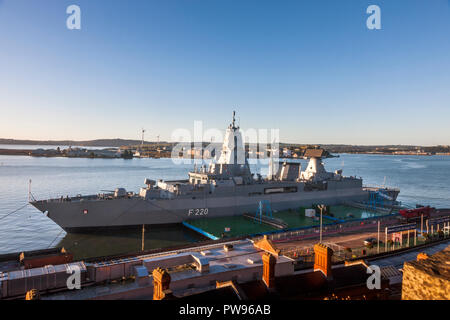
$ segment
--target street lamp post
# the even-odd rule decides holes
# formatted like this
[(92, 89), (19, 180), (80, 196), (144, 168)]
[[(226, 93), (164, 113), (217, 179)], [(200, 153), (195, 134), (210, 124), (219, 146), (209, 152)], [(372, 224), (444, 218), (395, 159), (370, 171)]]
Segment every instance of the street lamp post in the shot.
[(377, 239), (377, 253), (381, 252), (380, 251), (380, 222), (378, 219), (378, 224)]
[(322, 243), (322, 209), (319, 211), (321, 211), (320, 220), (320, 243)]
[(421, 214), (421, 234), (423, 237), (423, 214)]
[(323, 205), (319, 205), (318, 207), (320, 210), (320, 243), (322, 243), (322, 223), (323, 219), (322, 221), (323, 210), (325, 207), (325, 205), (321, 204)]
[(143, 223), (142, 228), (142, 233), (141, 242), (142, 240), (141, 245), (141, 251), (143, 252), (145, 249), (145, 226)]

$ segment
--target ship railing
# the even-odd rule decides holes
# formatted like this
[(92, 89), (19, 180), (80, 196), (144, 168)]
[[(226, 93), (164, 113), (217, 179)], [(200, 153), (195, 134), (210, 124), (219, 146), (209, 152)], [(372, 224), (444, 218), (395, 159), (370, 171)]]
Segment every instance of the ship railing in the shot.
[[(362, 219), (358, 219), (337, 223), (324, 224), (322, 230), (324, 234), (332, 234), (370, 228), (376, 229), (378, 221), (380, 221), (380, 226), (383, 231), (386, 226), (398, 223), (398, 219), (397, 215), (393, 214), (394, 215), (380, 216)], [(311, 226), (309, 227), (305, 227), (300, 229), (270, 234), (268, 236), (269, 239), (275, 242), (280, 242), (313, 237), (318, 236), (320, 232), (320, 226)]]
[(103, 199), (98, 195), (91, 195), (87, 196), (83, 196), (67, 197), (62, 196), (58, 198), (53, 198), (44, 200), (40, 200), (37, 202), (74, 202), (82, 200), (92, 200)]

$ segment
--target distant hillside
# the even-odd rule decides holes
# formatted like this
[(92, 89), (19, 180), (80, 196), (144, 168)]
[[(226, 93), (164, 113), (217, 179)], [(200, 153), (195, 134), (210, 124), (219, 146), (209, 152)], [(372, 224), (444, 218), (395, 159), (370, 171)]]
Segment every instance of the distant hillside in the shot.
[[(450, 146), (424, 146), (402, 145), (362, 145), (328, 144), (321, 144), (320, 146), (332, 153), (363, 153), (370, 152), (389, 153), (401, 151), (411, 151), (415, 152), (419, 151), (433, 153), (450, 153)], [(112, 139), (102, 139), (83, 141), (66, 140), (52, 141), (28, 140), (2, 139), (0, 137), (0, 145), (37, 145), (60, 146), (74, 146), (97, 147), (111, 147), (132, 146), (141, 145), (141, 140)], [(313, 145), (286, 143), (280, 143), (280, 148), (287, 148), (294, 149)], [(172, 146), (175, 144), (162, 141), (159, 142), (159, 146)], [(157, 142), (144, 141), (146, 145), (156, 145)], [(204, 142), (203, 145), (205, 147), (210, 143)], [(218, 143), (218, 147), (222, 146)]]
[[(75, 146), (98, 147), (117, 147), (131, 145), (135, 145), (142, 144), (140, 140), (111, 139), (101, 139), (85, 141), (64, 140), (56, 141), (25, 140), (5, 139), (0, 139), (0, 144), (15, 145), (43, 145), (56, 146), (60, 145), (67, 146)], [(146, 140), (145, 144), (151, 144), (156, 142), (147, 142)]]

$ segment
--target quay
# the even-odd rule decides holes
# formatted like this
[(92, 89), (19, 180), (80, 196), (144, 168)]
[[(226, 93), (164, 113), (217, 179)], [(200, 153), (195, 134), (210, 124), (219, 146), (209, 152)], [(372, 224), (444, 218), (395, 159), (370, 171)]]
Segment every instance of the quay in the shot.
[[(276, 232), (269, 234), (237, 239), (221, 239), (173, 249), (138, 253), (125, 256), (107, 257), (71, 262), (50, 264), (66, 254), (58, 249), (4, 256), (0, 258), (0, 299), (24, 299), (32, 290), (39, 299), (201, 299), (213, 299), (225, 291), (240, 300), (268, 297), (274, 298), (272, 287), (277, 293), (277, 298), (288, 299), (331, 299), (336, 295), (343, 297), (375, 299), (398, 298), (401, 286), (402, 264), (420, 253), (430, 255), (450, 244), (449, 212), (439, 210), (429, 221), (438, 221), (434, 234), (426, 236), (418, 222), (413, 226), (419, 235), (416, 240), (407, 243), (397, 239), (391, 243), (383, 243), (381, 248), (363, 245), (363, 239), (376, 235), (379, 220), (383, 229), (399, 225), (399, 216), (391, 215), (376, 219), (348, 221), (344, 224), (332, 224), (325, 227), (322, 243), (318, 246), (318, 233), (316, 228)], [(368, 292), (365, 283), (369, 261), (381, 264), (383, 290)], [(67, 290), (66, 281), (73, 270), (79, 270), (81, 275), (81, 290)], [(15, 264), (7, 261), (21, 256), (35, 258), (39, 261), (45, 261), (45, 265), (39, 267), (27, 266), (19, 261)], [(321, 282), (333, 273), (334, 282), (318, 287), (306, 287), (313, 280)], [(328, 261), (326, 265), (321, 265), (317, 259), (321, 255), (320, 261)], [(346, 290), (350, 284), (354, 290)], [(47, 254), (48, 260), (43, 259)]]

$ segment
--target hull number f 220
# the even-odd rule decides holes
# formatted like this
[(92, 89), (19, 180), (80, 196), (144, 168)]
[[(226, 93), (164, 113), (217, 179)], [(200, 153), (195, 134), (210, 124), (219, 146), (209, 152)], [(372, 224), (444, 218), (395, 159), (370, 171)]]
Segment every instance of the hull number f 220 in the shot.
[(188, 212), (188, 216), (200, 216), (207, 215), (208, 213), (208, 208), (199, 208), (195, 209), (189, 209)]

